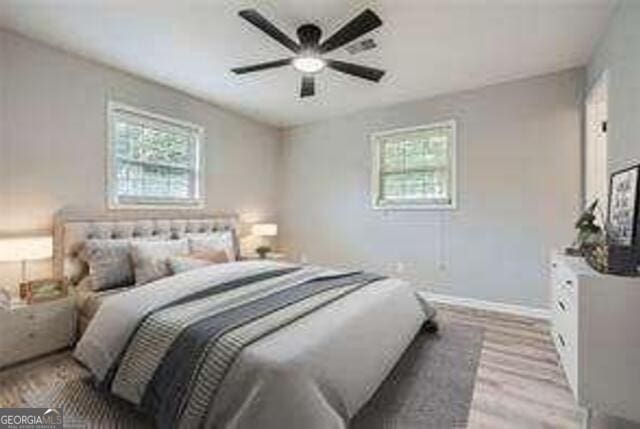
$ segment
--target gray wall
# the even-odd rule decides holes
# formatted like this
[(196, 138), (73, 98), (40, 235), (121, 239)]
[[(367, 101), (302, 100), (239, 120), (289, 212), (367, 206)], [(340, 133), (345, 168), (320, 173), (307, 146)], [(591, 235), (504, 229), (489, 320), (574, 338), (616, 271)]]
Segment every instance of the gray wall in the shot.
[[(4, 101), (5, 97), (5, 91), (7, 83), (5, 65), (6, 61), (5, 42), (5, 38), (2, 32), (0, 30), (0, 183), (4, 182), (7, 169), (6, 143), (4, 139), (5, 119), (5, 105)], [(4, 192), (0, 192), (0, 209), (7, 206), (7, 196)]]
[(275, 214), (277, 165), (279, 158), (280, 134), (277, 129), (261, 124), (163, 86), (93, 63), (12, 34), (0, 32), (5, 50), (0, 61), (0, 73), (6, 91), (1, 99), (5, 112), (5, 127), (2, 136), (2, 168), (0, 184), (0, 194), (9, 198), (9, 204), (0, 211), (0, 233), (24, 230), (49, 229), (54, 211), (65, 205), (83, 205), (105, 208), (106, 128), (106, 101), (111, 99), (162, 114), (193, 122), (205, 126), (207, 170), (206, 190), (207, 208), (213, 210), (236, 210), (269, 216)]
[[(398, 271), (398, 262), (402, 262), (401, 275), (439, 293), (542, 308), (548, 307), (547, 260), (552, 248), (570, 243), (573, 238), (572, 225), (579, 207), (580, 185), (580, 106), (584, 86), (582, 69), (570, 71), (379, 109), (286, 130), (283, 152), (282, 202), (283, 246), (292, 254), (305, 256), (312, 262), (336, 264), (359, 264), (364, 267), (390, 273)], [(458, 168), (459, 210), (445, 212), (423, 211), (373, 211), (370, 206), (370, 181), (371, 155), (368, 137), (371, 132), (428, 123), (454, 117), (458, 122)]]
[[(174, 90), (73, 56), (0, 30), (0, 139), (0, 234), (50, 229), (53, 213), (62, 206), (77, 205), (105, 208), (106, 102), (109, 98), (204, 125), (207, 136), (207, 209), (241, 211), (248, 219), (275, 218), (281, 203), (282, 245), (296, 255), (306, 254), (311, 261), (339, 264), (353, 263), (394, 274), (398, 261), (403, 264), (401, 275), (441, 293), (540, 307), (546, 306), (546, 260), (549, 249), (572, 240), (571, 224), (579, 201), (579, 103), (584, 82), (578, 70), (380, 109), (284, 131), (283, 140), (280, 132)], [(374, 212), (369, 207), (370, 161), (368, 134), (374, 131), (420, 124), (453, 117), (459, 121), (459, 209), (453, 212)]]
[(621, 0), (597, 49), (588, 66), (588, 81), (590, 86), (604, 70), (608, 71), (609, 86), (608, 97), (609, 108), (608, 146), (609, 168), (611, 172), (636, 164), (640, 163), (640, 1), (634, 0)]
[(93, 208), (105, 208), (106, 128), (106, 103), (109, 98), (162, 114), (193, 122), (205, 126), (207, 170), (206, 187), (207, 209), (218, 211), (238, 211), (254, 219), (271, 218), (276, 215), (277, 167), (280, 156), (280, 132), (276, 129), (245, 118), (166, 87), (90, 62), (11, 33), (0, 31), (0, 90), (4, 90), (0, 99), (0, 195), (0, 235), (51, 229), (53, 212), (64, 206), (70, 205)]

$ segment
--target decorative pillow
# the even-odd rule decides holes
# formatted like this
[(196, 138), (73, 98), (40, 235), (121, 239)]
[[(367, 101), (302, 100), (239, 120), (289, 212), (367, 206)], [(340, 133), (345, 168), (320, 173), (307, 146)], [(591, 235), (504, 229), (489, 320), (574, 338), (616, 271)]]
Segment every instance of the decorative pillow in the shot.
[(223, 231), (204, 235), (197, 237), (193, 236), (189, 237), (189, 245), (192, 254), (209, 254), (224, 251), (227, 256), (227, 262), (236, 260), (236, 253), (233, 233), (230, 231)]
[(131, 256), (133, 263), (136, 285), (142, 285), (166, 276), (171, 275), (171, 270), (168, 263), (170, 257), (185, 255), (189, 254), (189, 243), (187, 239), (181, 239), (177, 240), (158, 241), (142, 242), (131, 242)]
[(177, 274), (199, 268), (212, 265), (215, 263), (208, 260), (196, 258), (188, 256), (176, 256), (168, 258), (168, 264), (173, 274)]
[(221, 263), (225, 263), (230, 262), (228, 252), (224, 250), (219, 250), (215, 251), (209, 251), (193, 252), (189, 254), (189, 257), (196, 259), (204, 260), (209, 262), (218, 264)]
[(125, 286), (133, 285), (135, 280), (130, 253), (129, 241), (124, 239), (93, 239), (85, 241), (84, 245), (79, 255), (80, 258), (86, 262), (89, 267), (89, 273), (90, 281), (87, 283), (92, 290), (96, 291)]

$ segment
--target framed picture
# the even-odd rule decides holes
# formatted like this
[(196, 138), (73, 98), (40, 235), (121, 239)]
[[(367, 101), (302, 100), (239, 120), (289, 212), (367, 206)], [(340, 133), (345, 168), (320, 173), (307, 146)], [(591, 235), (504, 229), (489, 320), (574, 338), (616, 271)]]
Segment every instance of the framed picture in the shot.
[(611, 177), (609, 194), (608, 229), (609, 241), (611, 245), (627, 247), (631, 247), (635, 246), (637, 242), (638, 226), (638, 194), (640, 174), (640, 166), (635, 166), (630, 168), (613, 173)]
[(34, 280), (26, 282), (21, 285), (21, 293), (24, 286), (24, 298), (28, 304), (31, 304), (40, 302), (44, 302), (61, 298), (67, 295), (67, 285), (65, 281), (60, 279), (47, 278), (45, 279)]

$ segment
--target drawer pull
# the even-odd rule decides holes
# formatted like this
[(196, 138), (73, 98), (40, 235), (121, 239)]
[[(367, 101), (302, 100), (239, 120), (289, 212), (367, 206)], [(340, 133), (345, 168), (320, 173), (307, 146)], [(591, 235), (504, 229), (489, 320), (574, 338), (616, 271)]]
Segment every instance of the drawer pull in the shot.
[(562, 335), (558, 333), (557, 336), (559, 341), (562, 346), (562, 347), (566, 347), (566, 344), (564, 339)]
[(570, 280), (566, 280), (565, 283), (567, 286), (572, 286), (573, 284), (574, 283)]
[(565, 305), (562, 301), (558, 301), (558, 305), (561, 310), (566, 312), (567, 310), (566, 306)]
[(558, 264), (557, 266), (557, 263), (553, 262), (555, 263), (552, 263), (552, 268), (557, 268)]

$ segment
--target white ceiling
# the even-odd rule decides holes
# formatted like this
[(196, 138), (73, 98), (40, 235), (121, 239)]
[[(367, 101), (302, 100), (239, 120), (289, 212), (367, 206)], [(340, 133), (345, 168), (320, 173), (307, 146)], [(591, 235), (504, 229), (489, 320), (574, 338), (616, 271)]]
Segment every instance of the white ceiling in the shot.
[[(160, 82), (274, 125), (289, 126), (364, 109), (551, 72), (585, 64), (605, 26), (616, 0), (237, 0), (0, 0), (0, 26), (113, 66)], [(352, 56), (342, 49), (330, 57), (386, 69), (388, 73), (378, 85), (329, 70), (324, 70), (317, 79), (316, 97), (299, 99), (299, 75), (291, 66), (242, 76), (231, 74), (230, 68), (289, 56), (289, 51), (237, 16), (237, 11), (247, 7), (255, 7), (294, 39), (297, 26), (307, 22), (317, 23), (327, 36), (365, 7), (371, 7), (385, 21), (382, 27), (370, 33), (379, 45), (377, 49)]]

